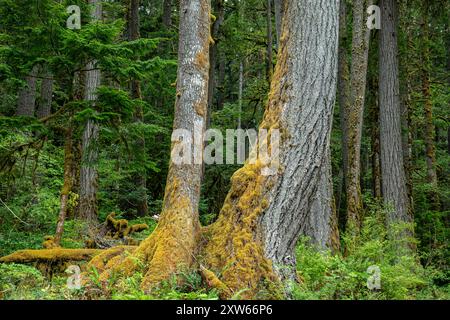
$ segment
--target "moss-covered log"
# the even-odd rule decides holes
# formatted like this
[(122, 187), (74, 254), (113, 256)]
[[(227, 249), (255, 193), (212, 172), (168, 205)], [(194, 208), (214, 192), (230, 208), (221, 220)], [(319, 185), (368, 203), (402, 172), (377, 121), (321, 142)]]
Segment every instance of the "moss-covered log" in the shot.
[(0, 258), (0, 263), (22, 263), (43, 262), (66, 261), (86, 261), (92, 259), (96, 255), (102, 252), (104, 250), (92, 249), (77, 249), (55, 248), (50, 249), (35, 250), (31, 249), (21, 250), (15, 252), (11, 254)]

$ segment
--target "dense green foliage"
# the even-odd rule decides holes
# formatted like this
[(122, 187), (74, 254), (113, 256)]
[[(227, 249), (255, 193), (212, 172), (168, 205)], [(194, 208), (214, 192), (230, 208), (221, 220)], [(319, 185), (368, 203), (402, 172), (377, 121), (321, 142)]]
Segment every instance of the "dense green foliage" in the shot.
[[(178, 15), (173, 4), (172, 26), (163, 26), (162, 0), (141, 1), (140, 40), (126, 41), (124, 34), (127, 1), (104, 1), (105, 20), (94, 23), (83, 13), (81, 30), (66, 29), (66, 7), (70, 4), (78, 4), (83, 12), (89, 12), (85, 0), (58, 1), (0, 0), (0, 257), (25, 248), (41, 249), (44, 236), (54, 234), (60, 205), (60, 195), (64, 180), (64, 131), (70, 125), (74, 130), (75, 149), (79, 150), (83, 126), (88, 118), (100, 123), (98, 197), (99, 221), (104, 221), (112, 211), (134, 223), (148, 223), (150, 229), (133, 237), (141, 241), (153, 231), (156, 223), (151, 217), (160, 213), (168, 168), (175, 99)], [(301, 282), (294, 286), (293, 299), (450, 299), (449, 238), (450, 186), (450, 71), (448, 9), (448, 1), (432, 1), (430, 16), (430, 58), (431, 90), (438, 185), (431, 185), (426, 179), (424, 99), (420, 74), (422, 70), (421, 15), (420, 1), (401, 1), (400, 49), (402, 98), (409, 106), (408, 131), (412, 141), (410, 174), (414, 207), (416, 254), (399, 256), (393, 248), (396, 244), (387, 239), (382, 205), (374, 198), (372, 157), (375, 151), (371, 137), (375, 123), (371, 111), (376, 105), (376, 81), (369, 81), (363, 138), (361, 183), (364, 195), (365, 217), (361, 237), (351, 244), (345, 235), (345, 199), (342, 177), (342, 154), (339, 107), (336, 107), (332, 141), (333, 180), (344, 250), (336, 255), (311, 248), (306, 240), (300, 242), (297, 249), (298, 271)], [(215, 40), (218, 54), (215, 63), (216, 82), (211, 110), (211, 127), (223, 130), (236, 127), (239, 118), (244, 129), (257, 128), (261, 120), (269, 89), (267, 69), (276, 63), (276, 39), (273, 48), (274, 61), (266, 62), (267, 38), (266, 1), (256, 0), (245, 1), (231, 0), (224, 3), (224, 19)], [(216, 290), (208, 291), (200, 275), (191, 271), (180, 274), (151, 295), (144, 294), (139, 287), (142, 274), (138, 273), (98, 295), (95, 288), (71, 290), (66, 287), (67, 274), (58, 274), (50, 279), (33, 266), (0, 264), (0, 299), (219, 299)], [(50, 118), (45, 120), (15, 115), (18, 93), (25, 84), (25, 78), (35, 65), (45, 66), (55, 79)], [(230, 177), (240, 165), (214, 165), (206, 167), (200, 206), (200, 220), (204, 226), (215, 221), (230, 185)], [(104, 76), (95, 105), (78, 97), (74, 78), (89, 60), (96, 60)], [(82, 248), (86, 239), (86, 226), (77, 217), (79, 191), (75, 186), (69, 194), (68, 214), (61, 246), (68, 248)], [(382, 289), (377, 291), (367, 289), (367, 268), (373, 265), (380, 266)], [(369, 79), (377, 78), (377, 44), (374, 40), (370, 50)], [(244, 82), (241, 113), (239, 107), (238, 87), (240, 62), (244, 65)], [(133, 99), (129, 91), (132, 79), (141, 81), (142, 99)], [(146, 198), (149, 209), (148, 216), (140, 217), (136, 214), (137, 202)], [(137, 175), (146, 176), (147, 188), (139, 188), (134, 181)], [(134, 121), (137, 108), (143, 109), (143, 122)], [(432, 201), (430, 194), (437, 194), (438, 204)], [(144, 137), (145, 147), (135, 142)], [(42, 98), (38, 89), (35, 100)], [(37, 78), (37, 87), (43, 82)], [(95, 272), (89, 275), (95, 280)]]

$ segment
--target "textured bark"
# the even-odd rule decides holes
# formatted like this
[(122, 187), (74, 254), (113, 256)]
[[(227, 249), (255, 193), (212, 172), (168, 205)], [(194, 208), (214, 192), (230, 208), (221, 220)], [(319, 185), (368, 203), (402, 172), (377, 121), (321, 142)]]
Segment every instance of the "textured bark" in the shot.
[[(97, 217), (97, 200), (98, 178), (97, 166), (98, 158), (98, 146), (97, 146), (99, 131), (99, 126), (93, 119), (88, 119), (85, 125), (82, 137), (82, 162), (80, 172), (80, 189), (79, 212), (79, 217), (92, 223), (96, 221)], [(101, 73), (96, 65), (96, 61), (91, 61), (86, 65), (84, 95), (84, 99), (91, 102), (95, 107), (95, 100), (97, 99), (96, 90), (100, 85), (101, 77)], [(102, 14), (101, 3), (97, 0), (91, 0), (88, 2), (94, 6), (92, 17), (93, 21), (101, 19)]]
[[(128, 40), (132, 41), (140, 38), (140, 29), (139, 8), (140, 0), (131, 0), (128, 9)], [(134, 180), (136, 185), (142, 192), (140, 199), (138, 199), (136, 204), (137, 216), (145, 216), (148, 214), (147, 193), (146, 195), (147, 187), (146, 173), (145, 170), (134, 175)], [(135, 161), (139, 163), (142, 169), (145, 166), (145, 136), (141, 136), (136, 139), (135, 144), (136, 157)], [(130, 85), (131, 97), (134, 99), (142, 99), (140, 81), (136, 79), (132, 79)], [(142, 123), (144, 119), (142, 106), (138, 105), (134, 115), (134, 121), (138, 123)]]
[[(400, 65), (403, 65), (406, 75), (403, 79), (405, 83), (405, 92), (401, 104), (402, 139), (404, 163), (409, 202), (409, 206), (412, 211), (413, 205), (413, 184), (412, 177), (413, 163), (412, 147), (413, 143), (412, 130), (412, 100), (411, 95), (413, 92), (413, 81), (414, 77), (413, 75), (415, 67), (411, 65), (410, 61), (411, 57), (409, 56), (401, 55)], [(414, 48), (414, 32), (415, 26), (412, 26), (409, 19), (401, 19), (402, 23), (401, 28), (406, 35), (407, 48), (410, 50)], [(408, 4), (404, 2), (399, 10), (407, 10)]]
[(365, 14), (367, 7), (371, 5), (372, 0), (355, 0), (353, 3), (353, 28), (352, 51), (351, 76), (351, 96), (347, 120), (348, 140), (346, 144), (348, 160), (346, 178), (347, 212), (347, 230), (351, 230), (352, 234), (357, 235), (361, 226), (362, 213), (363, 208), (360, 179), (361, 175), (361, 145), (364, 109), (366, 85), (370, 31), (366, 24), (367, 19)]
[(260, 288), (278, 279), (296, 279), (294, 249), (301, 231), (311, 213), (318, 186), (324, 179), (323, 172), (328, 166), (331, 126), (337, 80), (338, 28), (338, 0), (302, 0), (287, 3), (286, 14), (283, 20), (283, 36), (268, 103), (261, 128), (281, 130), (279, 170), (274, 176), (264, 176), (261, 171), (266, 167), (261, 163), (247, 164), (233, 175), (231, 188), (218, 219), (207, 231), (209, 240), (204, 251), (210, 269), (221, 272), (221, 280), (232, 293), (247, 287), (244, 297), (254, 297)]
[(51, 110), (53, 90), (53, 82), (54, 82), (52, 73), (47, 70), (43, 73), (43, 77), (41, 85), (41, 93), (36, 114), (39, 119), (47, 117), (51, 114)]
[[(347, 52), (347, 43), (348, 39), (347, 24), (347, 14), (346, 1), (340, 1), (339, 30), (339, 43), (338, 66), (338, 94), (339, 110), (341, 134), (342, 165), (343, 171), (343, 185), (346, 186), (346, 181), (348, 158), (348, 116), (349, 108), (350, 86), (350, 73)], [(338, 209), (340, 209), (339, 205)]]
[(382, 176), (382, 191), (384, 200), (387, 205), (391, 207), (387, 214), (387, 221), (388, 225), (397, 222), (411, 222), (412, 218), (409, 213), (408, 202), (408, 197), (402, 149), (401, 122), (400, 109), (399, 84), (398, 54), (397, 33), (397, 4), (395, 0), (380, 0), (382, 29), (380, 31), (379, 60), (379, 74), (380, 78), (379, 87), (380, 119), (380, 149)]
[(370, 117), (371, 147), (372, 145), (371, 163), (372, 161), (372, 190), (374, 198), (378, 199), (382, 199), (381, 167), (380, 158), (380, 145), (379, 116), (378, 89), (378, 78), (374, 76), (371, 80), (371, 89), (375, 96), (371, 105), (369, 117)]
[(36, 86), (37, 78), (39, 70), (39, 65), (35, 65), (32, 69), (29, 75), (28, 74), (25, 78), (26, 85), (19, 91), (18, 98), (16, 114), (18, 116), (26, 116), (33, 117), (35, 112), (36, 94)]
[[(174, 141), (172, 147), (172, 159), (168, 174), (162, 213), (157, 227), (150, 237), (143, 241), (130, 258), (124, 255), (115, 257), (107, 265), (100, 267), (101, 280), (105, 280), (110, 277), (111, 273), (117, 271), (129, 275), (133, 274), (138, 267), (135, 261), (140, 260), (145, 264), (145, 275), (142, 285), (143, 290), (148, 291), (163, 280), (167, 279), (181, 268), (189, 267), (193, 263), (193, 259), (197, 246), (200, 229), (198, 210), (202, 173), (202, 163), (184, 164), (179, 165), (173, 162), (178, 141)], [(177, 84), (177, 99), (175, 109), (174, 129), (184, 129), (191, 133), (195, 133), (197, 148), (202, 148), (206, 122), (208, 91), (210, 25), (210, 3), (206, 0), (180, 0), (180, 23)]]
[(340, 248), (340, 241), (338, 225), (338, 220), (335, 203), (333, 189), (331, 163), (331, 155), (328, 153), (328, 158), (321, 167), (320, 178), (317, 188), (316, 194), (312, 198), (312, 203), (310, 213), (301, 228), (301, 234), (310, 238), (312, 244), (320, 250), (329, 249), (333, 252), (338, 252)]

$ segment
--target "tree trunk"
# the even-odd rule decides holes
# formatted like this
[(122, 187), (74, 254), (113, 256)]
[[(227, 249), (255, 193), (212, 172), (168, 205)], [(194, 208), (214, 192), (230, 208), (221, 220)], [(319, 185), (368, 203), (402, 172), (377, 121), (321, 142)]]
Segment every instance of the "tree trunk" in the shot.
[(357, 235), (361, 226), (362, 213), (363, 208), (360, 179), (361, 169), (361, 145), (365, 97), (367, 73), (369, 43), (370, 35), (370, 30), (366, 25), (366, 21), (365, 12), (371, 1), (361, 0), (355, 0), (353, 3), (353, 28), (352, 51), (351, 76), (351, 95), (350, 106), (347, 119), (348, 141), (346, 145), (348, 149), (347, 154), (348, 160), (346, 177), (347, 213), (347, 224), (346, 229), (351, 231), (352, 234)]
[(67, 209), (70, 191), (72, 190), (73, 180), (73, 163), (74, 159), (73, 150), (73, 131), (70, 124), (66, 131), (65, 141), (64, 156), (64, 181), (60, 197), (60, 208), (54, 240), (55, 245), (59, 246), (64, 230), (64, 225), (67, 214)]
[(220, 27), (224, 20), (224, 5), (223, 0), (214, 0), (213, 4), (214, 10), (215, 15), (216, 13), (216, 19), (212, 26), (211, 32), (211, 36), (214, 42), (210, 44), (210, 53), (209, 51), (210, 59), (209, 81), (208, 88), (208, 107), (207, 124), (207, 128), (209, 128), (210, 121), (210, 117), (212, 109), (214, 102), (214, 96), (216, 88), (216, 67), (218, 55), (219, 31)]
[(403, 222), (411, 222), (412, 218), (409, 211), (408, 204), (408, 197), (402, 149), (401, 123), (399, 89), (398, 49), (397, 38), (397, 4), (396, 0), (380, 0), (382, 29), (380, 31), (379, 60), (379, 74), (380, 78), (379, 87), (380, 119), (380, 149), (382, 176), (382, 190), (384, 201), (390, 208), (387, 214), (387, 222), (389, 227), (392, 223)]
[(422, 9), (423, 18), (422, 29), (423, 34), (422, 39), (422, 93), (424, 98), (425, 128), (426, 163), (427, 167), (427, 183), (431, 184), (433, 189), (430, 193), (429, 196), (432, 207), (436, 210), (439, 206), (439, 202), (438, 195), (436, 190), (438, 183), (436, 169), (435, 136), (435, 127), (433, 121), (433, 104), (431, 96), (430, 79), (430, 72), (431, 64), (430, 60), (429, 35), (429, 23), (428, 19), (429, 9), (429, 5), (428, 0), (424, 0), (422, 4), (423, 8)]
[(301, 229), (301, 235), (304, 235), (310, 238), (311, 244), (320, 250), (330, 249), (334, 253), (338, 252), (340, 248), (340, 241), (338, 225), (338, 220), (335, 203), (333, 189), (331, 163), (331, 153), (328, 151), (327, 159), (321, 169), (320, 175), (320, 180), (317, 186), (316, 194), (313, 196), (312, 201), (313, 201), (310, 212)]
[[(193, 258), (196, 251), (200, 233), (198, 210), (202, 173), (202, 164), (198, 162), (189, 164), (177, 164), (174, 160), (178, 153), (178, 146), (181, 142), (177, 140), (172, 144), (171, 162), (168, 174), (162, 213), (157, 227), (150, 237), (143, 241), (131, 257), (121, 256), (106, 268), (99, 268), (102, 272), (101, 279), (107, 279), (113, 271), (120, 271), (130, 276), (137, 268), (136, 257), (145, 263), (145, 275), (142, 285), (143, 290), (147, 291), (162, 281), (167, 279), (178, 270), (188, 267), (193, 263)], [(194, 135), (196, 142), (194, 148), (202, 150), (205, 129), (208, 98), (209, 53), (210, 29), (210, 2), (206, 0), (180, 0), (180, 23), (177, 86), (177, 99), (175, 109), (174, 130), (183, 129)]]
[(283, 12), (284, 0), (274, 0), (275, 18), (276, 31), (277, 41), (277, 51), (279, 47), (280, 46), (281, 32), (282, 22), (283, 16)]
[[(98, 177), (97, 167), (98, 157), (98, 146), (97, 146), (99, 131), (99, 126), (94, 120), (90, 119), (86, 122), (82, 137), (82, 162), (80, 172), (80, 189), (79, 212), (80, 218), (92, 223), (97, 220), (97, 199)], [(100, 85), (101, 77), (100, 71), (97, 67), (96, 61), (91, 61), (86, 65), (85, 84), (84, 99), (91, 102), (95, 107), (95, 102), (97, 98), (96, 91)], [(95, 6), (92, 16), (93, 21), (101, 19), (102, 14), (101, 3), (97, 0), (90, 0), (89, 3)]]
[[(411, 56), (400, 55), (400, 65), (403, 65), (406, 74), (403, 78), (405, 83), (405, 92), (401, 104), (402, 139), (404, 163), (410, 209), (413, 209), (413, 191), (412, 170), (413, 162), (412, 147), (413, 142), (412, 131), (412, 100), (411, 95), (413, 92), (414, 67), (411, 63)], [(406, 45), (408, 50), (413, 50), (414, 46), (414, 30), (416, 26), (412, 25), (409, 19), (401, 19), (402, 22), (401, 27), (406, 35)], [(407, 10), (408, 5), (405, 1), (399, 10)]]
[(18, 116), (26, 116), (33, 117), (35, 112), (36, 92), (36, 83), (39, 70), (39, 65), (34, 65), (29, 75), (25, 77), (26, 86), (21, 89), (18, 95), (18, 98), (16, 114)]
[[(145, 167), (145, 138), (143, 135), (138, 137), (135, 142), (135, 160), (139, 165), (140, 171), (134, 175), (134, 179), (136, 186), (139, 190), (140, 196), (136, 204), (137, 216), (145, 216), (148, 214), (147, 193), (147, 183)], [(136, 40), (140, 38), (140, 29), (139, 8), (140, 0), (131, 0), (128, 9), (128, 40), (131, 41)], [(131, 79), (130, 88), (132, 99), (142, 99), (140, 81), (136, 79)], [(134, 115), (134, 121), (141, 124), (144, 120), (142, 105), (138, 105)]]
[(273, 71), (273, 42), (272, 21), (272, 1), (274, 0), (267, 0), (267, 63), (267, 68), (266, 66), (267, 71), (266, 75), (269, 82), (270, 83)]
[[(340, 1), (339, 32), (339, 43), (338, 66), (338, 94), (339, 110), (341, 134), (342, 165), (343, 171), (343, 182), (344, 188), (347, 184), (346, 181), (347, 177), (346, 176), (348, 171), (347, 167), (348, 161), (348, 130), (347, 126), (348, 122), (349, 102), (350, 92), (350, 74), (347, 53), (347, 43), (348, 39), (347, 24), (347, 16), (346, 1)], [(340, 206), (336, 209), (340, 210)]]
[(237, 128), (240, 129), (242, 128), (242, 115), (243, 97), (243, 91), (244, 79), (243, 81), (244, 73), (244, 66), (242, 61), (240, 61), (239, 68), (239, 79), (238, 98), (238, 121)]
[(53, 82), (54, 82), (52, 73), (47, 70), (43, 73), (43, 77), (41, 85), (41, 93), (37, 111), (36, 112), (37, 116), (39, 119), (47, 117), (51, 114), (51, 110), (53, 90)]
[(163, 14), (162, 21), (163, 19), (163, 24), (166, 28), (170, 28), (172, 24), (172, 0), (164, 0), (163, 3)]
[(379, 110), (378, 87), (378, 78), (374, 76), (371, 80), (371, 89), (374, 95), (373, 102), (369, 111), (371, 140), (372, 154), (371, 153), (372, 171), (372, 191), (374, 199), (382, 199), (381, 167), (380, 158), (380, 139)]
[(311, 214), (319, 183), (329, 183), (322, 174), (328, 164), (331, 129), (337, 79), (339, 0), (301, 0), (287, 3), (286, 14), (283, 20), (283, 36), (272, 84), (271, 92), (261, 128), (268, 129), (270, 134), (274, 134), (274, 128), (281, 131), (278, 173), (270, 176), (263, 175), (265, 165), (260, 161), (255, 164), (248, 163), (233, 175), (231, 188), (218, 219), (207, 231), (207, 243), (204, 253), (209, 268), (221, 273), (221, 281), (228, 288), (227, 294), (246, 288), (245, 297), (255, 297), (258, 291), (277, 279), (296, 280), (295, 268), (296, 264), (294, 249), (301, 231)]

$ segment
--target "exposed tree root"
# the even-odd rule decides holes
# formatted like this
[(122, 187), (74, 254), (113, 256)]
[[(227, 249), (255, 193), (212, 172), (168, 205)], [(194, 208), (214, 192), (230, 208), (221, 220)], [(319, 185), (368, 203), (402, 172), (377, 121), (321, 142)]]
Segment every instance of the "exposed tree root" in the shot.
[(134, 250), (119, 252), (113, 248), (106, 251), (92, 260), (89, 265), (95, 267), (100, 273), (100, 281), (107, 281), (113, 273), (125, 276), (130, 276), (137, 271), (143, 271), (145, 275), (140, 288), (147, 292), (169, 278), (182, 268), (190, 267), (193, 263), (199, 229), (199, 224), (193, 225), (193, 219), (190, 217), (192, 210), (188, 199), (179, 199), (176, 204), (172, 205), (170, 209), (162, 214), (160, 222), (155, 231)]

